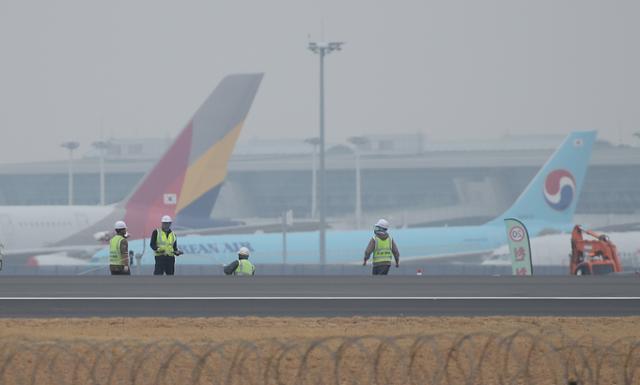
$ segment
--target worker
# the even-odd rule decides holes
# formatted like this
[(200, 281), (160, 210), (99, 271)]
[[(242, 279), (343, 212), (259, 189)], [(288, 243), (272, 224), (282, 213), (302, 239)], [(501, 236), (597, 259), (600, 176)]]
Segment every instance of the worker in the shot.
[(255, 267), (248, 259), (250, 255), (250, 250), (246, 247), (241, 247), (238, 252), (238, 259), (234, 261), (228, 265), (224, 267), (224, 272), (226, 275), (249, 276), (255, 275)]
[(127, 227), (124, 221), (117, 221), (114, 226), (116, 234), (110, 240), (109, 265), (111, 275), (130, 275), (130, 265), (128, 249), (128, 242), (126, 238), (128, 237), (127, 231)]
[(389, 225), (388, 221), (384, 219), (379, 219), (374, 227), (374, 235), (369, 242), (364, 253), (364, 261), (363, 266), (366, 266), (367, 262), (373, 252), (373, 275), (387, 275), (389, 271), (392, 261), (392, 255), (395, 260), (395, 265), (397, 269), (399, 266), (399, 259), (400, 255), (397, 246), (395, 242), (388, 233)]
[(153, 231), (150, 240), (150, 247), (155, 251), (155, 264), (154, 275), (174, 275), (175, 269), (175, 256), (182, 254), (177, 245), (177, 239), (175, 233), (171, 230), (172, 218), (168, 215), (164, 215), (161, 219), (161, 228)]

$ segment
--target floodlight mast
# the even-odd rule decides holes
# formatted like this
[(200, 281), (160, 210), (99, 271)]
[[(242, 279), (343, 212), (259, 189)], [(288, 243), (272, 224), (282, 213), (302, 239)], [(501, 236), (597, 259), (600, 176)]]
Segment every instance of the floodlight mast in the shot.
[(319, 55), (320, 62), (319, 79), (319, 149), (319, 170), (318, 174), (319, 200), (318, 210), (319, 216), (319, 261), (321, 265), (326, 265), (326, 183), (325, 160), (325, 148), (324, 89), (324, 57), (334, 51), (340, 51), (344, 42), (309, 42), (308, 49), (314, 53)]
[(96, 148), (99, 152), (99, 161), (100, 161), (99, 165), (100, 185), (99, 184), (100, 192), (100, 205), (105, 206), (105, 175), (104, 164), (105, 152), (110, 146), (110, 142), (101, 140), (101, 141), (92, 142), (92, 146)]
[(60, 146), (68, 150), (69, 154), (68, 163), (68, 205), (70, 206), (74, 204), (74, 196), (73, 191), (74, 187), (73, 178), (73, 152), (79, 147), (79, 143), (75, 141), (68, 141), (67, 142), (63, 142)]

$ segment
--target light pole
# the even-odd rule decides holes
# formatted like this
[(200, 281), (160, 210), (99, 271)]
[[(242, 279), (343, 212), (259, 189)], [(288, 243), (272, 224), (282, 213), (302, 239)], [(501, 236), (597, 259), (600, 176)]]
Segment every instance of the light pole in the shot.
[(319, 137), (305, 139), (305, 143), (309, 144), (313, 147), (312, 154), (312, 175), (311, 198), (311, 218), (315, 220), (317, 213), (317, 156), (319, 141)]
[(65, 148), (69, 151), (68, 174), (68, 205), (73, 205), (73, 151), (79, 147), (79, 143), (75, 141), (69, 141), (61, 143), (61, 147)]
[(318, 180), (319, 188), (319, 250), (320, 264), (326, 264), (326, 184), (325, 161), (325, 140), (324, 117), (324, 57), (334, 51), (339, 51), (344, 42), (310, 42), (307, 48), (314, 53), (319, 55), (320, 62), (319, 79), (319, 138), (319, 176)]
[(361, 229), (362, 206), (361, 195), (361, 178), (360, 155), (360, 151), (369, 141), (366, 137), (360, 136), (348, 138), (349, 143), (353, 144), (355, 156), (355, 170), (356, 174), (355, 176), (356, 180), (355, 205), (355, 210), (356, 228)]
[(100, 205), (105, 206), (105, 180), (104, 163), (105, 151), (110, 147), (110, 143), (106, 141), (97, 141), (92, 143), (92, 146), (98, 150), (100, 154), (99, 161), (100, 159), (99, 165), (100, 171), (99, 169), (100, 175)]

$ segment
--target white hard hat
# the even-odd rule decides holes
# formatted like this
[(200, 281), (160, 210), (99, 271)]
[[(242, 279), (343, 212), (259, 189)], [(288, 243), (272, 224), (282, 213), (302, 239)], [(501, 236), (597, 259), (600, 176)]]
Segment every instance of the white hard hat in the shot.
[(114, 228), (117, 230), (122, 229), (126, 229), (127, 227), (125, 222), (120, 220), (120, 221), (115, 222)]
[(379, 227), (386, 229), (388, 229), (390, 226), (388, 221), (384, 219), (379, 219), (374, 226)]
[(170, 223), (172, 222), (172, 218), (168, 215), (164, 215), (161, 220), (162, 223)]
[(248, 248), (246, 247), (241, 247), (238, 252), (239, 255), (248, 256), (250, 255), (250, 252)]

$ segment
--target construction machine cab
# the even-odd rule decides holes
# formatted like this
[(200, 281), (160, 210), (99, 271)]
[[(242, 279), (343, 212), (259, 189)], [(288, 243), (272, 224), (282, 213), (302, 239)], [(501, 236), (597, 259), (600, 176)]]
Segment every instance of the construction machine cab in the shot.
[[(584, 229), (577, 224), (572, 231), (571, 243), (570, 270), (570, 275), (602, 275), (617, 272), (622, 272), (622, 268), (615, 244), (604, 234), (600, 234), (590, 230)], [(592, 239), (585, 239), (585, 235), (591, 238)]]

